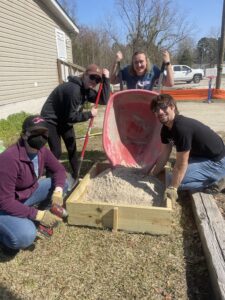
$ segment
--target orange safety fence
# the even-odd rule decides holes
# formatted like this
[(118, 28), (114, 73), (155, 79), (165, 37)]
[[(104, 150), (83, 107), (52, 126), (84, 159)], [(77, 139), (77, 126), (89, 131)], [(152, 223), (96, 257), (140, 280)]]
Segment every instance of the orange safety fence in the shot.
[[(185, 90), (181, 89), (183, 90), (161, 90), (161, 93), (170, 95), (176, 100), (207, 100), (208, 98), (208, 89), (191, 89)], [(212, 89), (212, 94), (211, 98), (214, 99), (220, 99), (225, 100), (225, 90), (219, 89)]]
[(212, 96), (212, 98), (216, 99), (220, 99), (225, 100), (225, 90), (219, 89), (213, 89)]

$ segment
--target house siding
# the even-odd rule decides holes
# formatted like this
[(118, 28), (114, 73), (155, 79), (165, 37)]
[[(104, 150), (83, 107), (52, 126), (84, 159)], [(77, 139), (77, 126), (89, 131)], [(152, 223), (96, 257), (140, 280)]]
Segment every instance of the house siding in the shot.
[(66, 35), (67, 61), (72, 62), (72, 50), (71, 41), (65, 30), (57, 21), (54, 17), (40, 1), (26, 0), (1, 0), (0, 3), (0, 95), (0, 110), (3, 105), (27, 101), (27, 106), (31, 101), (46, 98), (51, 91), (58, 83), (57, 60), (57, 51), (55, 29), (57, 28), (63, 31)]

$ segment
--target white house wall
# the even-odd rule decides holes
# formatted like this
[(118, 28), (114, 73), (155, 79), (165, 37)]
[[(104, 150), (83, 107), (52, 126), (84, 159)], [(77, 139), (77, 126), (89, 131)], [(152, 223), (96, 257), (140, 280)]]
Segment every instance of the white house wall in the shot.
[[(15, 113), (19, 111), (27, 111), (33, 113), (34, 107), (37, 107), (35, 112), (39, 112), (43, 102), (52, 90), (58, 83), (57, 62), (57, 51), (55, 29), (58, 28), (66, 33), (64, 29), (59, 25), (54, 17), (43, 5), (40, 1), (26, 0), (1, 0), (0, 3), (0, 93), (0, 118), (5, 118), (8, 113), (4, 111), (9, 104), (11, 113)], [(72, 61), (72, 50), (70, 38), (66, 34), (67, 57), (67, 61)], [(14, 106), (16, 111), (12, 110)]]

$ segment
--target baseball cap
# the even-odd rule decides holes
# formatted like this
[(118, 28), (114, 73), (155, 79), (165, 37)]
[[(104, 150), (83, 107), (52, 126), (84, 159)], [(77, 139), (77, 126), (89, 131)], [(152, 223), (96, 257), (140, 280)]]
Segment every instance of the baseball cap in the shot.
[(48, 125), (44, 118), (39, 115), (32, 115), (28, 117), (24, 120), (22, 127), (22, 131), (25, 132), (30, 132), (38, 130), (42, 130), (47, 131), (48, 129)]
[(90, 64), (86, 69), (86, 73), (90, 75), (97, 75), (101, 77), (102, 79), (102, 69), (98, 66), (95, 64)]

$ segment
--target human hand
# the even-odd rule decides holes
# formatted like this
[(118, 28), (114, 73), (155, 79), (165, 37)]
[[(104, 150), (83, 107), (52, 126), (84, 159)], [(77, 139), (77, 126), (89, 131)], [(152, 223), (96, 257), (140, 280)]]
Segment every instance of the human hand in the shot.
[(52, 204), (57, 204), (61, 206), (63, 205), (63, 193), (62, 188), (58, 189), (59, 190), (55, 189), (53, 193), (51, 198)]
[(102, 69), (102, 74), (105, 78), (109, 78), (109, 70), (105, 68)]
[(164, 193), (164, 200), (168, 199), (167, 198), (171, 199), (172, 203), (173, 207), (174, 206), (176, 201), (178, 198), (177, 188), (173, 187), (174, 186), (171, 186), (167, 187), (167, 188)]
[(162, 52), (163, 60), (164, 63), (170, 62), (170, 56), (168, 51), (167, 50), (163, 50)]
[(120, 62), (123, 58), (123, 55), (121, 51), (118, 51), (116, 54), (116, 62)]
[(92, 107), (91, 111), (92, 117), (96, 117), (97, 115), (98, 109), (94, 107)]
[(58, 223), (62, 221), (62, 219), (57, 216), (53, 214), (49, 211), (47, 210), (43, 210), (45, 211), (38, 210), (38, 212), (36, 216), (35, 220), (41, 222), (39, 223), (46, 227), (55, 227)]

